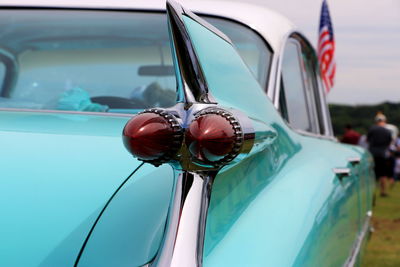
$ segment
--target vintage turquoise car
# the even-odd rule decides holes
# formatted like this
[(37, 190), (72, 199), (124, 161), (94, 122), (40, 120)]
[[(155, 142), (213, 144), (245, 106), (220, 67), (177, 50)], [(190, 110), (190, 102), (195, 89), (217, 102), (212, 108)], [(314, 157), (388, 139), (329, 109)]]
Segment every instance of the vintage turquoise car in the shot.
[(176, 2), (76, 1), (23, 1), (0, 2), (0, 167), (0, 266), (14, 267), (41, 266), (108, 266), (112, 267), (137, 266), (353, 266), (358, 264), (369, 231), (374, 183), (371, 155), (362, 148), (339, 143), (334, 139), (315, 52), (307, 39), (287, 20), (271, 10), (246, 4), (223, 2), (187, 2), (196, 15)]

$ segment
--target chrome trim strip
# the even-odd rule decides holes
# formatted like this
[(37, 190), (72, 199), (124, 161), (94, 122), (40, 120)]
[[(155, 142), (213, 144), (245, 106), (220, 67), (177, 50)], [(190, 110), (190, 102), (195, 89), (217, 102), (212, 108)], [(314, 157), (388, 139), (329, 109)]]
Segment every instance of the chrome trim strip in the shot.
[[(171, 50), (175, 68), (178, 88), (183, 91), (184, 97), (185, 109), (187, 109), (194, 103), (198, 103), (209, 104), (216, 102), (209, 92), (208, 85), (200, 63), (194, 46), (192, 42), (183, 20), (183, 16), (188, 16), (180, 4), (172, 0), (167, 0), (166, 7), (169, 26), (170, 37), (172, 45)], [(200, 18), (196, 18), (196, 21), (201, 20)]]
[(159, 253), (154, 260), (149, 266), (165, 267), (169, 266), (180, 267), (198, 267), (202, 265), (205, 225), (211, 192), (211, 188), (216, 172), (192, 172), (176, 170), (176, 181), (174, 197), (170, 210), (162, 247), (159, 249)]
[(360, 252), (362, 243), (370, 229), (370, 223), (372, 216), (372, 211), (368, 211), (366, 214), (366, 218), (364, 222), (364, 224), (353, 246), (349, 257), (343, 265), (345, 267), (353, 267), (357, 261), (357, 258)]
[(320, 78), (320, 73), (317, 73), (318, 93), (321, 105), (322, 111), (322, 115), (324, 119), (324, 123), (325, 135), (334, 136), (334, 132), (333, 131), (331, 118), (328, 104), (326, 98), (326, 94), (325, 89), (322, 83), (321, 76)]
[(270, 72), (268, 75), (268, 80), (267, 85), (268, 83), (267, 91), (267, 95), (277, 110), (279, 109), (279, 105), (275, 105), (275, 95), (277, 90), (278, 89), (275, 89), (280, 87), (280, 82), (279, 84), (278, 78), (280, 78), (279, 72), (280, 70), (280, 64), (281, 58), (279, 53), (275, 51), (273, 51), (270, 66)]
[(279, 50), (280, 51), (276, 51), (275, 56), (276, 54), (276, 59), (275, 64), (277, 64), (276, 68), (273, 69), (276, 71), (274, 79), (275, 79), (275, 87), (272, 93), (270, 94), (273, 96), (272, 101), (277, 110), (279, 110), (279, 97), (280, 93), (281, 77), (282, 66), (284, 50), (288, 41), (289, 39), (290, 41), (290, 36), (295, 33), (295, 31), (291, 31), (286, 34), (281, 43), (282, 45)]
[(356, 165), (360, 163), (361, 162), (361, 158), (359, 157), (351, 157), (347, 159), (349, 163), (353, 164), (351, 165)]
[(351, 169), (349, 168), (333, 168), (332, 170), (335, 174), (336, 175), (341, 179), (345, 177), (347, 177), (351, 175)]

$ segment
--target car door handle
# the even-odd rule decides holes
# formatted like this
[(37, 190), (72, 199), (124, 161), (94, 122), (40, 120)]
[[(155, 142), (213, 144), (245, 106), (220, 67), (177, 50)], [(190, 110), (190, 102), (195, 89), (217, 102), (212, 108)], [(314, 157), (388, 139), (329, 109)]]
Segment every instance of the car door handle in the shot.
[(351, 174), (351, 170), (348, 168), (334, 168), (333, 171), (337, 177), (338, 177), (340, 181), (341, 180), (346, 177), (349, 177)]
[(360, 163), (361, 162), (361, 158), (359, 157), (350, 157), (349, 159), (348, 157), (348, 162), (352, 164), (352, 165), (356, 165)]

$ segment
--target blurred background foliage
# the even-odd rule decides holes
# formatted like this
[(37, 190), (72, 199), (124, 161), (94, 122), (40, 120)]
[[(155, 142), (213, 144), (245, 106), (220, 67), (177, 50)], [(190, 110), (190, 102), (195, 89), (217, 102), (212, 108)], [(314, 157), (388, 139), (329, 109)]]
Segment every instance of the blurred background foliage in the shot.
[(373, 105), (358, 105), (354, 106), (348, 105), (330, 104), (329, 106), (332, 119), (333, 129), (336, 136), (339, 137), (344, 134), (344, 128), (347, 123), (353, 126), (353, 129), (363, 134), (367, 133), (368, 129), (373, 125), (375, 116), (378, 111), (383, 112), (387, 118), (389, 124), (393, 124), (398, 127), (400, 127), (400, 103), (394, 103), (386, 102), (381, 104)]

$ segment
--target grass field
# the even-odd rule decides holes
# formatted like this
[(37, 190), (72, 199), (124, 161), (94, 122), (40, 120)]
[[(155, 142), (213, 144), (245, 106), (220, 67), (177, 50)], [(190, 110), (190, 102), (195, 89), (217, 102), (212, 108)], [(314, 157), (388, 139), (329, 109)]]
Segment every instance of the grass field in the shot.
[(382, 266), (384, 267), (393, 266), (400, 267), (400, 183), (397, 183), (389, 192), (389, 197), (383, 199), (377, 193), (376, 204), (373, 210), (373, 226), (375, 230), (368, 242), (361, 266), (364, 267), (378, 267)]

